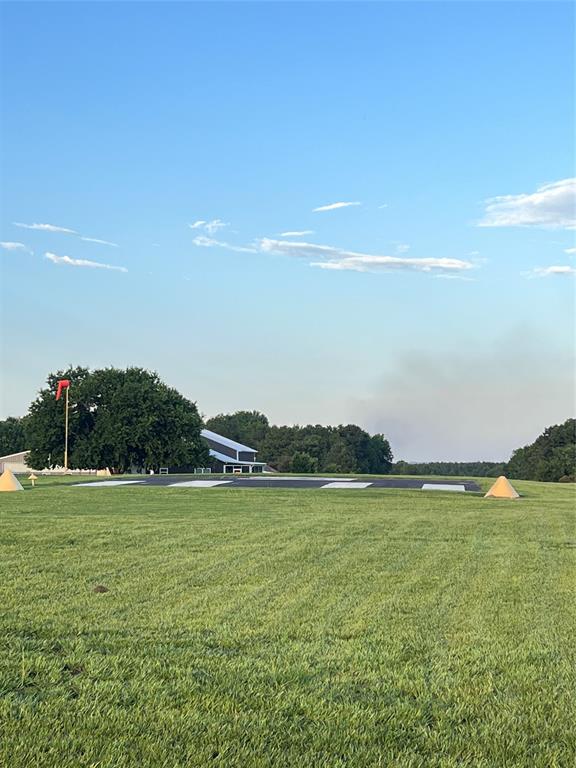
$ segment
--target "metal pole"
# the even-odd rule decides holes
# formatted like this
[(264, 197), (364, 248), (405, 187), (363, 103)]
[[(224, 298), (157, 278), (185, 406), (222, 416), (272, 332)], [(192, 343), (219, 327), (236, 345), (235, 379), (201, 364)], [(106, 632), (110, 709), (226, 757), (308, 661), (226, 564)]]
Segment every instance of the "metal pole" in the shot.
[(64, 468), (66, 472), (68, 469), (68, 420), (69, 392), (69, 385), (66, 389), (65, 402), (65, 438), (64, 461)]

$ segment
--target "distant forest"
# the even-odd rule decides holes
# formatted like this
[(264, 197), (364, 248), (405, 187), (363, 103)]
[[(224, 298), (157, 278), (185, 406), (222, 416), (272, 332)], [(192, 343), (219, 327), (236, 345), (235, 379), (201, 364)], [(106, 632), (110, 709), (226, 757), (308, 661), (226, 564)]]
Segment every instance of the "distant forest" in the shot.
[(481, 461), (473, 462), (433, 462), (411, 463), (403, 461), (397, 461), (393, 467), (394, 474), (409, 475), (428, 475), (451, 476), (496, 477), (504, 474), (506, 464), (502, 463)]

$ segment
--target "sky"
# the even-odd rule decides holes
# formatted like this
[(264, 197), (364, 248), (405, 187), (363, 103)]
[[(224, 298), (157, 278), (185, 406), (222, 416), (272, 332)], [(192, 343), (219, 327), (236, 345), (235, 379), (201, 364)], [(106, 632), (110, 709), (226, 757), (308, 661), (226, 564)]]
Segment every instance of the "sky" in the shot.
[(50, 373), (71, 365), (147, 367), (196, 403), (205, 417), (244, 409), (264, 411), (275, 424), (353, 423), (388, 436), (397, 460), (504, 460), (548, 427), (574, 415), (575, 284), (574, 5), (547, 2), (210, 2), (2, 2), (2, 101), (0, 250), (2, 358), (0, 418), (23, 415)]

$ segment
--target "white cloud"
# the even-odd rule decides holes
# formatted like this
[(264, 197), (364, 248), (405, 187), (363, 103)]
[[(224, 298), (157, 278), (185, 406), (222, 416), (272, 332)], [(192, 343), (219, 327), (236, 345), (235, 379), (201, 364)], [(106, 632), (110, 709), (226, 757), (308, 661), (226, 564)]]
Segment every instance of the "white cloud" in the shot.
[(500, 196), (488, 199), (486, 203), (485, 217), (477, 225), (484, 227), (540, 227), (552, 229), (571, 229), (576, 227), (576, 178), (569, 178), (541, 186), (533, 193)]
[(194, 246), (203, 247), (220, 247), (231, 251), (243, 253), (257, 253), (256, 249), (252, 247), (238, 246), (211, 238), (203, 235), (199, 235), (193, 239)]
[(321, 206), (313, 209), (313, 212), (320, 212), (329, 211), (352, 206), (360, 206), (362, 202), (338, 202), (326, 205)]
[(378, 209), (384, 209), (389, 207), (389, 205), (388, 203), (384, 203), (384, 204), (378, 206)]
[(458, 273), (473, 269), (474, 264), (468, 261), (451, 258), (407, 258), (398, 256), (376, 255), (353, 252), (344, 250), (330, 246), (298, 242), (282, 241), (265, 238), (258, 242), (259, 248), (262, 252), (306, 259), (310, 261), (310, 265), (323, 269), (334, 270), (344, 270), (362, 272), (390, 272), (399, 271), (441, 273)]
[(125, 267), (117, 266), (81, 259), (75, 259), (68, 256), (59, 256), (50, 252), (46, 252), (45, 257), (55, 264), (81, 267), (103, 269), (124, 272), (124, 273), (128, 271)]
[(280, 233), (279, 237), (299, 237), (314, 234), (314, 231), (310, 230), (305, 230), (301, 231), (289, 231)]
[(210, 221), (200, 220), (188, 225), (190, 228), (195, 230), (197, 229), (201, 229), (207, 232), (211, 235), (215, 233), (219, 230), (230, 225), (220, 219), (215, 219)]
[(571, 255), (575, 255), (576, 253), (576, 248), (569, 248), (564, 250), (565, 253)]
[(26, 224), (24, 223), (14, 222), (14, 225), (18, 227), (33, 230), (38, 230), (58, 233), (73, 234), (77, 234), (77, 232), (71, 229), (50, 224), (40, 223)]
[(95, 243), (109, 246), (114, 247), (119, 247), (118, 244), (108, 241), (102, 239), (86, 237), (81, 237), (79, 238), (83, 241)]
[(468, 277), (461, 274), (456, 274), (440, 272), (434, 275), (434, 279), (440, 279), (455, 280), (469, 282), (474, 282), (475, 280), (474, 278)]
[(576, 268), (569, 265), (552, 265), (554, 266), (542, 267), (536, 267), (531, 272), (523, 273), (526, 277), (548, 277), (554, 275), (576, 275)]
[(0, 248), (9, 251), (19, 251), (31, 254), (33, 253), (25, 244), (18, 242), (3, 241), (5, 242), (0, 242)]

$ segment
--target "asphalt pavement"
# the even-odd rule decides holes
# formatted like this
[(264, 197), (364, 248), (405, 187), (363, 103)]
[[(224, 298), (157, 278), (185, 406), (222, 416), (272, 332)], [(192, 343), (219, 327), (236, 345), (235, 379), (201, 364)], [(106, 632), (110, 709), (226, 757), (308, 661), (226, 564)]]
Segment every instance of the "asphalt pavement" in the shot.
[(432, 491), (463, 492), (480, 492), (480, 487), (473, 481), (464, 481), (447, 478), (429, 479), (406, 477), (395, 477), (371, 479), (351, 476), (333, 477), (282, 477), (258, 475), (230, 475), (222, 476), (200, 475), (144, 475), (140, 478), (99, 480), (78, 485), (84, 487), (118, 487), (123, 485), (183, 488), (269, 488), (334, 489), (361, 490), (372, 489), (406, 489)]

